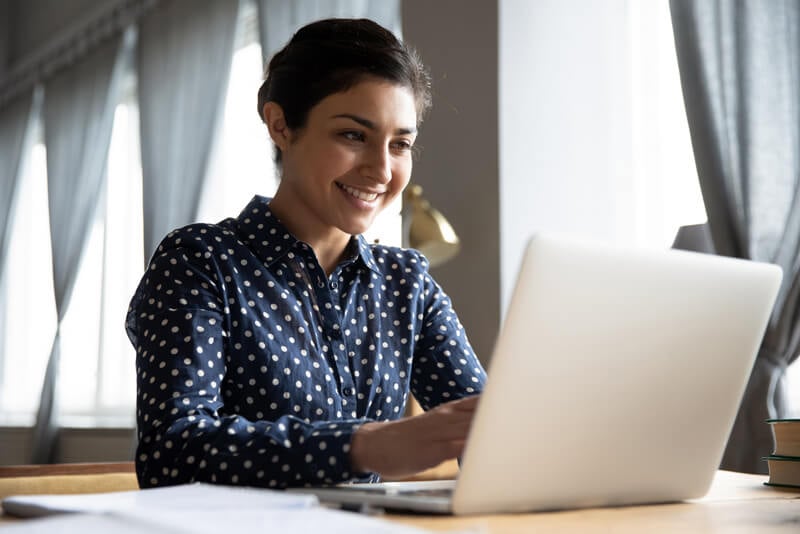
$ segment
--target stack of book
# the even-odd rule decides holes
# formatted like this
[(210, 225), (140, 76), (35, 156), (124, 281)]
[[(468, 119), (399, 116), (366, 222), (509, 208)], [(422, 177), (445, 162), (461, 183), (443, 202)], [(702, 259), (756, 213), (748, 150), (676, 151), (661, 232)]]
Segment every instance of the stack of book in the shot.
[(766, 457), (769, 469), (769, 480), (765, 484), (772, 486), (786, 487), (800, 489), (800, 419), (770, 419), (766, 422), (771, 425), (775, 446), (772, 455)]

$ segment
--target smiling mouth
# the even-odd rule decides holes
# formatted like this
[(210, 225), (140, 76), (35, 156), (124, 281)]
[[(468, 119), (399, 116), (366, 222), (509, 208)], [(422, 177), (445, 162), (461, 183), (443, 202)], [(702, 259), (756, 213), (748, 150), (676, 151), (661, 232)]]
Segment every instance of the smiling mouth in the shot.
[(366, 202), (372, 202), (378, 197), (378, 193), (362, 191), (352, 187), (336, 182), (336, 185), (341, 189), (353, 197)]

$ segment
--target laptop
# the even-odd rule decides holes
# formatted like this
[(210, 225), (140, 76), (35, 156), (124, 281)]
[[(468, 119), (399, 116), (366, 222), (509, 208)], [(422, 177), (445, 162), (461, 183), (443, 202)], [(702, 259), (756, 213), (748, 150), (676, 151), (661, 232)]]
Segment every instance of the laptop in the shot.
[(775, 265), (676, 250), (633, 250), (543, 235), (533, 237), (526, 247), (512, 297), (487, 370), (488, 380), (472, 424), (457, 480), (346, 485), (296, 490), (315, 493), (321, 501), (354, 508), (367, 507), (445, 514), (524, 512), (681, 501), (705, 495), (717, 470), (781, 282), (781, 269)]

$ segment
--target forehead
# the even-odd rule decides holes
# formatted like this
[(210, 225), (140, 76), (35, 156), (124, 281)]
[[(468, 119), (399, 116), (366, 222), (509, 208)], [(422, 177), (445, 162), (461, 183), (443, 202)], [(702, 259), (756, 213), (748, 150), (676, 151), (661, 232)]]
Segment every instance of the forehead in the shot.
[(353, 115), (367, 119), (383, 127), (411, 129), (416, 127), (417, 119), (416, 104), (413, 92), (410, 88), (387, 81), (369, 78), (354, 85), (346, 90), (329, 95), (320, 101), (311, 111), (311, 117), (320, 120), (331, 120), (340, 115)]

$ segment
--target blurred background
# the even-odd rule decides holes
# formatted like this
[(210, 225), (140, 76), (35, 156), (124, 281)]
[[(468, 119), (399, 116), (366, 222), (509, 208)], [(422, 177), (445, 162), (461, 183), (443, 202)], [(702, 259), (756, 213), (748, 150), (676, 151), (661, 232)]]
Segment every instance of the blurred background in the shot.
[[(135, 356), (123, 330), (127, 304), (159, 239), (172, 228), (195, 221), (214, 222), (237, 214), (254, 194), (270, 196), (277, 186), (270, 142), (255, 107), (265, 61), (304, 23), (331, 16), (370, 17), (392, 30), (418, 50), (433, 77), (433, 108), (420, 129), (413, 181), (424, 188), (424, 197), (447, 218), (462, 241), (459, 254), (433, 271), (452, 298), (478, 355), (487, 366), (526, 240), (538, 230), (574, 234), (621, 245), (670, 248), (680, 227), (707, 223), (685, 106), (670, 4), (667, 0), (487, 0), (473, 3), (454, 0), (299, 0), (1, 0), (0, 7), (0, 247), (0, 465), (47, 461), (125, 460), (131, 458), (135, 408)], [(388, 244), (403, 244), (403, 208), (398, 202), (367, 236)], [(779, 412), (800, 414), (800, 370), (785, 359), (787, 399)]]

